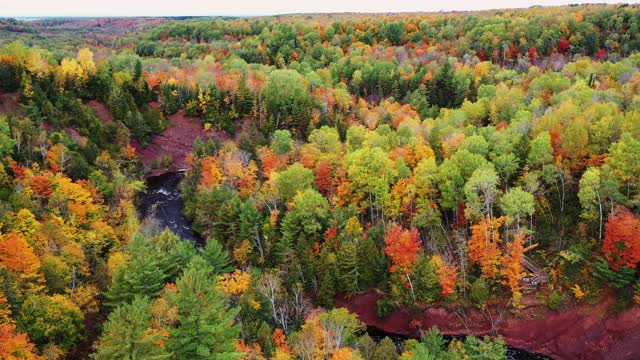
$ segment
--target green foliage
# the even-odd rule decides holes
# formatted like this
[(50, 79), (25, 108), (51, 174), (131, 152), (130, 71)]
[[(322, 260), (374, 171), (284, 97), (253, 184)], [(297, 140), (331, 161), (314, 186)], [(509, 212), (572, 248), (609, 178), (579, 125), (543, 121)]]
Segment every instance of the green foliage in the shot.
[(470, 291), (469, 296), (476, 306), (480, 307), (484, 307), (491, 294), (490, 291), (489, 285), (483, 277), (480, 277), (474, 281), (471, 287)]
[(378, 345), (373, 355), (372, 360), (395, 360), (399, 358), (396, 346), (393, 342), (389, 337), (385, 337)]
[(207, 263), (211, 270), (211, 274), (214, 275), (222, 274), (233, 270), (229, 253), (215, 238), (209, 238), (206, 242), (205, 246), (199, 250), (199, 254)]
[(126, 263), (118, 267), (113, 277), (112, 284), (106, 295), (110, 306), (115, 307), (123, 303), (129, 303), (137, 296), (147, 296), (151, 298), (157, 297), (160, 293), (163, 287), (167, 275), (162, 270), (156, 258), (152, 255), (153, 249), (149, 241), (143, 235), (136, 235), (131, 241), (128, 251), (131, 258)]
[(556, 290), (553, 290), (548, 296), (546, 302), (547, 307), (553, 311), (557, 311), (561, 309), (564, 305), (566, 301), (566, 299), (565, 295)]
[(149, 309), (150, 303), (149, 299), (144, 297), (137, 297), (129, 304), (123, 304), (117, 307), (110, 315), (104, 326), (103, 332), (92, 358), (97, 360), (120, 359), (132, 360), (137, 359), (168, 359), (171, 355), (166, 352), (164, 347), (158, 344), (163, 340), (162, 334), (156, 329), (152, 328), (152, 317)]
[(67, 349), (77, 343), (83, 338), (84, 332), (84, 317), (78, 306), (65, 297), (57, 294), (52, 296), (42, 295), (32, 295), (23, 303), (17, 318), (18, 328), (22, 331), (27, 333), (30, 339), (40, 346), (48, 343), (52, 343), (63, 349)]
[(170, 295), (170, 300), (176, 306), (178, 324), (176, 328), (170, 330), (171, 336), (167, 343), (167, 348), (176, 358), (193, 359), (238, 359), (240, 355), (236, 353), (234, 341), (238, 338), (240, 331), (239, 325), (233, 323), (239, 309), (231, 309), (226, 298), (215, 288), (215, 284), (211, 277), (207, 262), (202, 258), (194, 257), (181, 276), (176, 282), (176, 291)]

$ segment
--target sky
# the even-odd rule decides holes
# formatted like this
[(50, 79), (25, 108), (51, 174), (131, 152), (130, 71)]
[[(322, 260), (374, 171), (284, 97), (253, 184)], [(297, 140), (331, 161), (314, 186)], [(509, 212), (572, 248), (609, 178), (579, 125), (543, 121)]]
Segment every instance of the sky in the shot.
[[(617, 3), (621, 1), (609, 0), (584, 1), (576, 0), (451, 0), (446, 1), (420, 0), (103, 0), (99, 1), (91, 0), (0, 0), (0, 17), (84, 16), (179, 16), (200, 15), (253, 16), (298, 13), (359, 12), (405, 12), (428, 11), (473, 10), (504, 8), (521, 8), (536, 5), (546, 6), (588, 2), (607, 3)], [(638, 3), (640, 0), (628, 0), (627, 3)]]

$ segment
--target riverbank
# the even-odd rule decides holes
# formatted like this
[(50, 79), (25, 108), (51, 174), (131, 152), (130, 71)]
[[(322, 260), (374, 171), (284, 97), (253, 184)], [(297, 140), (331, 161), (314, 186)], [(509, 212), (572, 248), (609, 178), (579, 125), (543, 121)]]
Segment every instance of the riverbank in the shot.
[(341, 293), (336, 299), (336, 307), (343, 307), (356, 314), (367, 326), (389, 333), (407, 336), (418, 336), (421, 329), (437, 326), (444, 335), (490, 335), (496, 333), (502, 336), (509, 346), (547, 355), (555, 359), (610, 359), (615, 360), (638, 359), (640, 355), (640, 307), (636, 306), (620, 314), (613, 314), (610, 309), (615, 300), (611, 296), (594, 305), (585, 304), (557, 312), (553, 312), (540, 307), (518, 314), (494, 307), (487, 308), (491, 317), (476, 309), (466, 309), (463, 313), (446, 306), (435, 306), (412, 312), (404, 308), (398, 308), (386, 318), (378, 318), (376, 303), (382, 295), (373, 289), (366, 292), (348, 297)]

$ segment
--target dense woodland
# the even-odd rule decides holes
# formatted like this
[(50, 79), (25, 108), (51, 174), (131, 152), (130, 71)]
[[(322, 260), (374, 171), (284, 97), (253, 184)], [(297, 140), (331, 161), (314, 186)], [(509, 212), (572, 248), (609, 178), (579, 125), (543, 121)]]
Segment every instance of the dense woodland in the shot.
[[(5, 359), (443, 359), (504, 359), (507, 346), (500, 338), (468, 338), (445, 342), (437, 329), (425, 329), (421, 340), (408, 340), (400, 349), (389, 339), (374, 343), (356, 316), (333, 306), (337, 293), (358, 294), (375, 287), (382, 295), (376, 307), (381, 318), (401, 307), (414, 311), (433, 305), (488, 310), (491, 303), (517, 314), (527, 298), (555, 312), (615, 294), (617, 312), (640, 302), (640, 58), (640, 6), (589, 6), (461, 13), (374, 15), (299, 15), (257, 18), (199, 18), (159, 22), (115, 34), (59, 28), (55, 21), (33, 24), (5, 18), (0, 24), (0, 91), (5, 113), (0, 115), (0, 358)], [(204, 243), (195, 245), (138, 216), (135, 204), (145, 191), (144, 174), (153, 169), (143, 166), (138, 153), (169, 125), (168, 117), (178, 112), (202, 123), (203, 135), (194, 142), (180, 187), (187, 216)], [(549, 279), (534, 291), (523, 289), (524, 253), (543, 268)], [(99, 118), (89, 105), (99, 103), (109, 108), (110, 121)], [(171, 164), (166, 157), (154, 163)]]

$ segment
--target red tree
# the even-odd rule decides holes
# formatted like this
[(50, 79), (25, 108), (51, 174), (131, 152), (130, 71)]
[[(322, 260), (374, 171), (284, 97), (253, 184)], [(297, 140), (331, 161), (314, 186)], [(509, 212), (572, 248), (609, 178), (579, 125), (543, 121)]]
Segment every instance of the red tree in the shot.
[(325, 160), (318, 163), (316, 168), (315, 179), (318, 190), (325, 195), (332, 193), (332, 166), (330, 162)]
[(416, 261), (421, 247), (417, 229), (405, 230), (399, 225), (394, 224), (385, 232), (384, 241), (386, 246), (384, 250), (385, 254), (391, 258), (392, 265), (390, 270), (393, 272), (397, 271), (410, 272)]
[(635, 216), (631, 211), (624, 207), (620, 206), (610, 215), (606, 227), (605, 236), (602, 247), (602, 251), (609, 262), (612, 269), (618, 271), (620, 266), (626, 266), (634, 269), (640, 261), (640, 219)]

